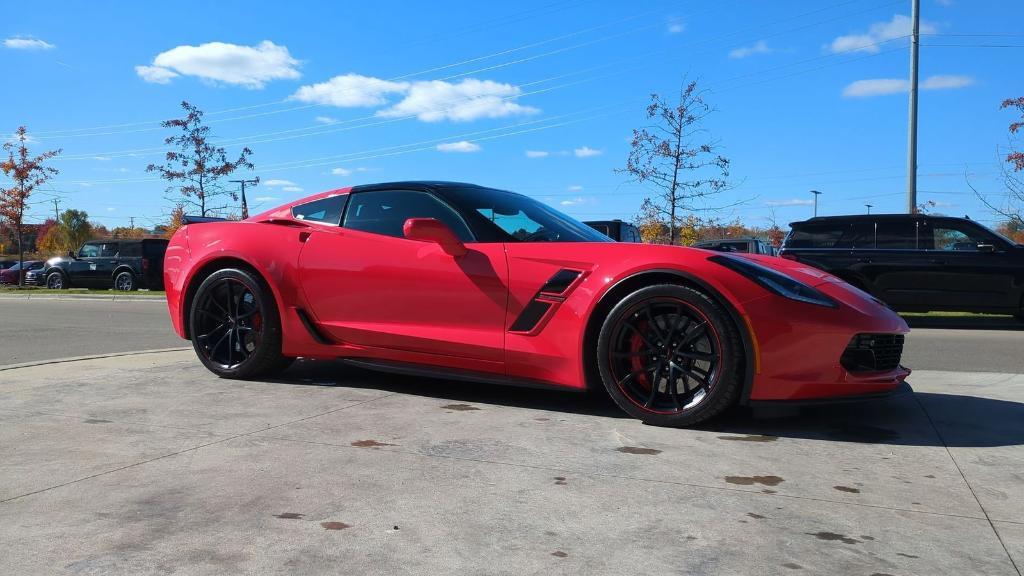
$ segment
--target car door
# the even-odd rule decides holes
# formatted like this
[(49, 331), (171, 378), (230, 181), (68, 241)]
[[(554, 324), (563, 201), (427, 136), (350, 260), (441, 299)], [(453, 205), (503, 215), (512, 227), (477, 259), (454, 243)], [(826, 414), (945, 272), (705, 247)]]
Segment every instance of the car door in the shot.
[[(506, 255), (502, 243), (476, 243), (468, 226), (456, 211), (433, 193), (420, 190), (370, 190), (350, 194), (341, 225), (314, 225), (300, 255), (299, 266), (301, 287), (318, 324), (334, 339), (347, 344), (391, 351), (390, 358), (429, 363), (431, 358), (463, 359), (464, 368), (500, 372), (504, 370), (504, 322), (508, 296)], [(468, 252), (462, 256), (450, 256), (436, 243), (405, 239), (402, 228), (408, 218), (435, 218), (445, 223), (466, 245)]]
[(919, 248), (919, 220), (914, 218), (883, 218), (873, 221), (873, 247), (852, 249), (853, 267), (867, 283), (870, 292), (894, 308), (908, 309), (919, 308), (921, 293), (928, 288), (921, 274), (925, 267)]
[(95, 241), (83, 244), (79, 250), (76, 257), (67, 264), (65, 270), (72, 284), (76, 286), (85, 287), (92, 287), (96, 286), (96, 272), (101, 255), (103, 243)]
[(1008, 245), (978, 225), (958, 219), (932, 219), (921, 221), (921, 238), (925, 243), (922, 258), (921, 281), (924, 286), (920, 293), (921, 302), (938, 308), (982, 310), (1000, 308), (1016, 308), (1014, 280), (1018, 271), (1012, 259)]

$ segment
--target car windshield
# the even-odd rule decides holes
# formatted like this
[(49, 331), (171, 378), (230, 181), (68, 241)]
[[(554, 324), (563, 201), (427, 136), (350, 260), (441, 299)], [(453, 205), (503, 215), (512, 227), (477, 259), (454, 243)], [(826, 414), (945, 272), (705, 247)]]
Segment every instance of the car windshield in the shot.
[(444, 196), (451, 202), (470, 220), (479, 241), (524, 242), (609, 242), (614, 241), (590, 227), (540, 202), (523, 195), (505, 191), (477, 188), (445, 189)]

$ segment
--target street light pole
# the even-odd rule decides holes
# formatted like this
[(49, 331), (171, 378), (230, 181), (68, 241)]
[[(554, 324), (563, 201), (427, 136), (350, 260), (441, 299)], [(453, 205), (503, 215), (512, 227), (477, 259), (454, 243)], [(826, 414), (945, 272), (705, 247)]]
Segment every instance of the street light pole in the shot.
[(918, 109), (918, 78), (920, 18), (919, 14), (920, 0), (912, 0), (911, 66), (910, 73), (908, 147), (907, 209), (908, 213), (912, 214), (917, 211), (917, 131)]
[(812, 190), (810, 191), (814, 196), (814, 216), (817, 217), (818, 209), (818, 196), (822, 194), (822, 192), (816, 190)]
[(867, 214), (870, 214), (871, 212), (871, 208), (874, 206), (870, 204), (865, 204), (865, 205), (867, 209)]

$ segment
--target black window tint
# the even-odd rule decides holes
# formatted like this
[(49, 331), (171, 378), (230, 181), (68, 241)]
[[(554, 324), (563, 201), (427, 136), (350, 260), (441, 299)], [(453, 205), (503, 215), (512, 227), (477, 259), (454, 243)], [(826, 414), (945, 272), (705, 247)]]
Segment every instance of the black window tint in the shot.
[(917, 222), (910, 220), (897, 220), (889, 221), (881, 220), (876, 223), (875, 234), (875, 247), (878, 249), (918, 249), (918, 237)]
[(114, 257), (118, 255), (119, 248), (119, 244), (115, 242), (109, 242), (103, 243), (100, 247), (100, 252), (99, 256), (105, 258), (110, 258)]
[(342, 212), (344, 208), (347, 195), (337, 195), (295, 206), (292, 209), (292, 216), (299, 220), (320, 222), (338, 225), (340, 221)]
[(135, 257), (141, 257), (142, 253), (142, 244), (138, 242), (126, 242), (121, 245), (119, 256), (124, 258)]
[(605, 235), (611, 237), (611, 232), (608, 225), (602, 224), (589, 224), (592, 228)]
[(148, 258), (158, 258), (162, 259), (166, 251), (169, 242), (165, 240), (153, 239), (155, 240), (148, 240), (143, 242), (142, 245), (143, 254)]
[(939, 221), (933, 225), (927, 221), (922, 224), (929, 233), (922, 236), (931, 238), (925, 248), (930, 249), (952, 251), (977, 251), (978, 244), (993, 244), (995, 240), (981, 230), (967, 223), (952, 221)]
[(843, 235), (845, 226), (838, 223), (836, 224), (813, 224), (802, 226), (793, 230), (786, 243), (788, 248), (835, 248), (837, 242)]
[(449, 207), (430, 193), (418, 191), (367, 191), (353, 194), (345, 214), (343, 226), (350, 229), (396, 237), (404, 237), (403, 227), (406, 220), (410, 218), (434, 218), (444, 223), (464, 242), (473, 241), (473, 237), (463, 219)]
[(630, 242), (638, 243), (642, 241), (638, 231), (636, 227), (628, 224), (627, 228), (630, 238)]

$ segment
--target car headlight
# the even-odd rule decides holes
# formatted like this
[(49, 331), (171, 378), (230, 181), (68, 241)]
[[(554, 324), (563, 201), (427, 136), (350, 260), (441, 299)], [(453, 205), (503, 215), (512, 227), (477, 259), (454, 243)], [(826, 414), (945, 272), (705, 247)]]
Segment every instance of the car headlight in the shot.
[(719, 255), (708, 258), (708, 260), (728, 268), (744, 276), (760, 285), (771, 292), (789, 299), (816, 305), (834, 308), (838, 308), (838, 303), (830, 297), (810, 286), (777, 271), (753, 261), (744, 258)]

